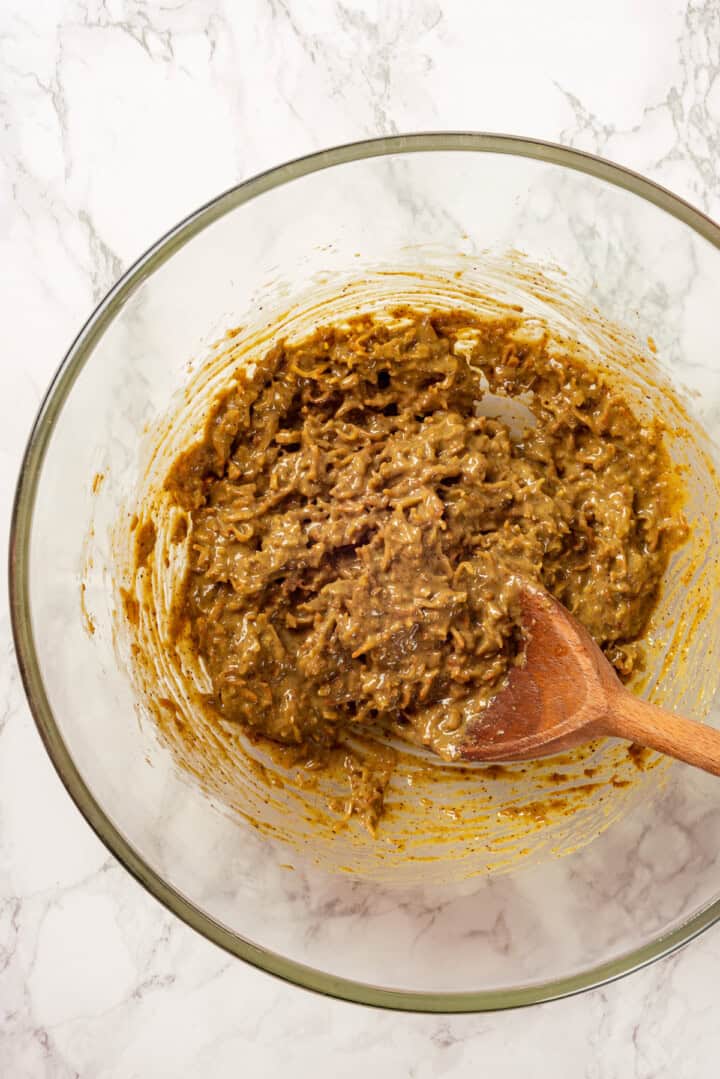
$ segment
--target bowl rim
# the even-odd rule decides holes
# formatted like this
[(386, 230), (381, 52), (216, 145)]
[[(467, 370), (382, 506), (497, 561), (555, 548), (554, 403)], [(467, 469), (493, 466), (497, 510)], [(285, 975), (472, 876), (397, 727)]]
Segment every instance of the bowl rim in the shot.
[(627, 191), (666, 211), (720, 250), (720, 227), (708, 216), (662, 186), (629, 169), (592, 154), (547, 141), (506, 134), (451, 131), (394, 135), (349, 143), (303, 156), (265, 171), (235, 185), (195, 210), (157, 240), (135, 261), (98, 304), (67, 351), (43, 399), (29, 435), (18, 478), (11, 517), (8, 566), (11, 621), (17, 659), (28, 703), (47, 753), (68, 794), (100, 840), (132, 876), (166, 908), (207, 939), (254, 966), (288, 982), (322, 994), (362, 1004), (405, 1011), (452, 1013), (504, 1010), (566, 997), (611, 982), (673, 952), (720, 920), (720, 897), (667, 935), (578, 974), (510, 989), (452, 992), (413, 991), (387, 988), (336, 976), (282, 956), (236, 934), (188, 900), (145, 861), (103, 810), (77, 769), (52, 714), (39, 667), (30, 614), (29, 551), (37, 486), (53, 428), (78, 376), (99, 338), (134, 291), (190, 239), (228, 212), (270, 190), (320, 170), (369, 158), (417, 152), (468, 151), (528, 158), (584, 173)]

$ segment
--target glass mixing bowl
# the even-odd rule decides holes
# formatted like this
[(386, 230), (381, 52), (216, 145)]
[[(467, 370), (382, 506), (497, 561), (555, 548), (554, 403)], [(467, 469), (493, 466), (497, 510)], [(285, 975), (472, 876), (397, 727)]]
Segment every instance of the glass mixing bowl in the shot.
[[(11, 543), (11, 602), (17, 652), (29, 701), (45, 745), (70, 795), (106, 845), (149, 891), (203, 935), (261, 968), (310, 988), (365, 1003), (408, 1009), (446, 1011), (494, 1009), (545, 1000), (597, 985), (643, 965), (692, 938), (720, 917), (719, 802), (717, 781), (680, 764), (662, 762), (637, 774), (632, 798), (607, 788), (592, 801), (582, 835), (539, 818), (526, 850), (503, 860), (502, 811), (490, 810), (461, 873), (429, 850), (387, 863), (388, 841), (357, 838), (361, 855), (347, 865), (348, 840), (306, 835), (298, 851), (249, 824), (180, 770), (145, 716), (115, 643), (112, 528), (136, 485), (147, 435), (217, 338), (232, 325), (259, 326), (313, 296), (352, 291), (352, 282), (373, 281), (377, 296), (414, 295), (420, 278), (484, 285), (514, 259), (519, 298), (542, 314), (552, 289), (571, 291), (638, 342), (626, 375), (641, 381), (648, 347), (658, 353), (664, 378), (693, 397), (692, 411), (715, 442), (720, 432), (720, 330), (714, 307), (720, 273), (720, 228), (667, 191), (617, 166), (566, 148), (517, 138), (472, 134), (398, 136), (337, 148), (276, 168), (227, 192), (176, 227), (136, 263), (97, 308), (70, 349), (39, 412), (19, 479)], [(717, 724), (720, 714), (714, 705), (720, 608), (707, 601), (718, 576), (717, 487), (705, 448), (678, 450), (687, 480), (691, 562), (674, 562), (653, 625), (652, 664), (641, 691)], [(471, 809), (474, 788), (466, 783), (461, 794)]]

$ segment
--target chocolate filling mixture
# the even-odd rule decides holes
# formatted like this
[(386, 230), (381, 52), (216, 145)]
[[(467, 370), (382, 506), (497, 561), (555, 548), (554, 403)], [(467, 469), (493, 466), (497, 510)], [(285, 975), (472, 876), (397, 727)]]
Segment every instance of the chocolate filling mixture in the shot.
[[(212, 707), (245, 729), (317, 754), (357, 731), (381, 729), (453, 759), (467, 719), (483, 709), (523, 653), (516, 588), (520, 577), (540, 582), (586, 626), (624, 680), (642, 665), (642, 638), (671, 552), (683, 529), (672, 520), (674, 482), (659, 423), (643, 424), (607, 378), (554, 344), (545, 331), (516, 317), (481, 320), (466, 312), (428, 314), (402, 308), (390, 323), (365, 315), (339, 327), (325, 326), (297, 345), (281, 342), (216, 400), (200, 441), (176, 460), (165, 486), (191, 517), (190, 564), (179, 619), (212, 678)], [(383, 802), (376, 788), (364, 798), (375, 819)]]

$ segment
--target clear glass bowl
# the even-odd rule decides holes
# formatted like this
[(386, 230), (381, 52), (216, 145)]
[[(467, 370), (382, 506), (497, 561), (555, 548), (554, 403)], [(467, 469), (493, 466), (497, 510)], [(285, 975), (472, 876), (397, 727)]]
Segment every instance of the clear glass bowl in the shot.
[[(443, 872), (443, 859), (415, 858), (411, 871), (363, 872), (384, 856), (382, 842), (348, 873), (337, 873), (343, 838), (328, 862), (311, 843), (295, 855), (211, 798), (176, 766), (148, 720), (137, 722), (138, 698), (114, 644), (112, 527), (137, 482), (145, 435), (188, 379), (188, 368), (228, 326), (269, 322), (281, 308), (362, 278), (386, 283), (377, 294), (409, 289), (418, 271), (483, 282), (507, 251), (524, 251), (523, 301), (543, 305), (543, 286), (532, 267), (548, 266), (546, 282), (570, 283), (576, 294), (643, 343), (652, 338), (667, 378), (694, 396), (693, 411), (715, 442), (720, 432), (720, 330), (714, 306), (720, 277), (719, 227), (668, 192), (617, 166), (569, 149), (516, 138), (471, 134), (399, 136), (342, 147), (282, 166), (240, 185), (189, 217), (139, 260), (97, 308), (70, 349), (50, 389), (32, 432), (18, 486), (11, 544), (12, 613), (17, 652), (29, 701), (45, 745), (72, 798), (106, 845), (149, 891), (203, 935), (258, 966), (307, 987), (360, 1002), (407, 1009), (446, 1011), (495, 1009), (545, 1000), (597, 985), (647, 963), (690, 939), (720, 917), (720, 865), (716, 855), (720, 816), (717, 781), (678, 764), (649, 768), (632, 787), (638, 797), (593, 802), (592, 840), (558, 859), (554, 851), (573, 847), (572, 835), (537, 827), (532, 855), (488, 874), (477, 859), (466, 872)], [(692, 447), (686, 457), (693, 566), (673, 565), (670, 585), (655, 618), (653, 665), (642, 691), (718, 724), (714, 693), (720, 609), (706, 602), (718, 559), (717, 485)]]

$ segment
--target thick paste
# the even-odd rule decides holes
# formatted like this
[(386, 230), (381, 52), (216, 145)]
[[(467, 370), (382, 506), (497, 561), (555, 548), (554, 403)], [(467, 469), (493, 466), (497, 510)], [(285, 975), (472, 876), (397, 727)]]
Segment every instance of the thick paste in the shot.
[[(364, 316), (338, 327), (325, 326), (297, 345), (280, 342), (216, 400), (200, 441), (176, 460), (165, 486), (190, 517), (189, 568), (179, 619), (213, 681), (212, 705), (226, 718), (280, 743), (303, 746), (310, 755), (342, 743), (352, 732), (382, 729), (454, 759), (467, 720), (485, 707), (523, 651), (516, 589), (519, 577), (542, 583), (586, 626), (624, 680), (643, 663), (641, 643), (671, 553), (683, 530), (673, 519), (674, 481), (659, 422), (642, 423), (610, 380), (520, 315), (483, 321), (466, 312), (429, 314), (402, 308), (390, 320)], [(372, 789), (373, 819), (381, 811), (383, 792)]]

